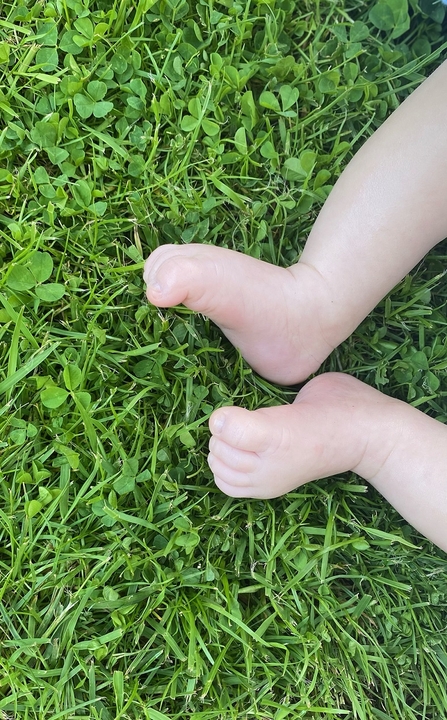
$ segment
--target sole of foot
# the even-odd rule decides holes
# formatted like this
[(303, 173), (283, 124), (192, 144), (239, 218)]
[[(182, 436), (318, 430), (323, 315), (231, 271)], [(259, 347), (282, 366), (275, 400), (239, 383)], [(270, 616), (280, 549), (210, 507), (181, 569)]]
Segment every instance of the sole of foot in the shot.
[(321, 279), (314, 269), (299, 263), (290, 269), (280, 268), (235, 251), (208, 245), (192, 244), (183, 246), (169, 245), (162, 246), (153, 252), (146, 262), (144, 272), (148, 301), (159, 307), (169, 307), (181, 304), (208, 317), (217, 324), (226, 336), (239, 350), (255, 371), (272, 382), (289, 385), (301, 382), (315, 372), (334, 347), (325, 337), (322, 316), (325, 299)]

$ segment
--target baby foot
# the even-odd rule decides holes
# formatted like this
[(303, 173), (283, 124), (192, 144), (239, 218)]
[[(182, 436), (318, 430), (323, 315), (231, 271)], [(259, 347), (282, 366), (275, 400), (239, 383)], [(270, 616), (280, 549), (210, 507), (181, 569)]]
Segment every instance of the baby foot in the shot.
[(376, 448), (378, 456), (365, 459), (365, 452), (374, 430), (374, 423), (379, 425), (382, 434), (386, 435), (388, 425), (384, 420), (384, 411), (397, 402), (349, 376), (337, 373), (327, 373), (312, 379), (301, 391), (293, 404), (250, 411), (237, 407), (226, 407), (216, 410), (210, 418), (210, 428), (212, 435), (208, 461), (218, 487), (227, 494), (234, 497), (269, 498), (277, 497), (310, 481), (357, 468), (360, 462), (370, 462), (369, 472), (374, 473), (374, 461), (379, 466), (382, 456), (395, 440), (395, 434), (383, 439)]
[(271, 498), (281, 495), (311, 480), (327, 477), (351, 470), (370, 482), (414, 527), (447, 552), (447, 426), (402, 402), (391, 398), (349, 376), (337, 373), (327, 373), (314, 378), (301, 391), (292, 405), (248, 411), (237, 407), (226, 407), (216, 410), (210, 418), (211, 433), (209, 463), (219, 489), (232, 497)]
[(318, 272), (301, 262), (289, 269), (280, 268), (237, 252), (208, 245), (191, 244), (182, 246), (164, 245), (155, 250), (146, 262), (144, 273), (148, 300), (159, 308), (182, 304), (211, 318), (257, 372), (271, 381), (288, 385), (302, 381), (315, 371), (343, 337), (332, 343), (325, 333), (324, 309), (328, 304), (324, 282)]

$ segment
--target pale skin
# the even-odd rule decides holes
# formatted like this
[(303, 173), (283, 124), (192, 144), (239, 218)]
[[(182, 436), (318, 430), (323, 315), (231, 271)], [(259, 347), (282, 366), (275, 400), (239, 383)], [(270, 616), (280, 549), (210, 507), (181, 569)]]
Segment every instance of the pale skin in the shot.
[[(447, 236), (447, 62), (443, 63), (387, 120), (362, 147), (340, 177), (320, 213), (298, 263), (286, 270), (226, 249), (205, 245), (161, 246), (147, 259), (144, 274), (149, 302), (162, 308), (182, 304), (212, 318), (255, 370), (273, 382), (291, 384), (305, 380), (340, 342), (347, 338), (386, 293), (390, 291), (434, 245)], [(447, 427), (403, 402), (391, 398), (343, 373), (326, 373), (308, 381), (291, 405), (249, 411), (239, 407), (223, 407), (212, 413), (209, 464), (219, 489), (233, 497), (275, 498), (309, 481), (352, 470), (377, 488), (412, 525), (447, 552)]]

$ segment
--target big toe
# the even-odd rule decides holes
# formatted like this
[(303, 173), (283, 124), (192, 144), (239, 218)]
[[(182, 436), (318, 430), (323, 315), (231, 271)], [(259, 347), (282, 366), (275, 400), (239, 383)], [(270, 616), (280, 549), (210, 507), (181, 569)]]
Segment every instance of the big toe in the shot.
[(192, 304), (200, 298), (204, 275), (203, 264), (199, 258), (184, 256), (180, 254), (165, 254), (163, 258), (146, 269), (144, 277), (147, 287), (146, 293), (149, 301), (156, 306), (167, 307), (182, 303)]
[(209, 424), (212, 435), (227, 445), (242, 451), (254, 453), (262, 453), (270, 449), (272, 444), (272, 437), (275, 433), (271, 422), (261, 409), (251, 411), (238, 407), (224, 407), (215, 411), (210, 418)]

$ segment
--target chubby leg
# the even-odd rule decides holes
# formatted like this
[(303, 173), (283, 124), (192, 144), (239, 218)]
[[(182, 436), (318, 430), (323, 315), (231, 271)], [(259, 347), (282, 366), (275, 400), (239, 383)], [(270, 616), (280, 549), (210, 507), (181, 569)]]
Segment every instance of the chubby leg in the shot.
[(267, 498), (277, 497), (309, 481), (351, 470), (370, 482), (417, 529), (447, 552), (447, 427), (403, 402), (391, 398), (347, 375), (329, 372), (313, 379), (303, 388), (292, 405), (248, 411), (237, 407), (224, 407), (214, 412), (210, 419), (211, 432), (209, 464), (219, 488), (228, 495), (236, 497)]
[(347, 337), (381, 299), (417, 264), (428, 251), (447, 236), (447, 60), (405, 100), (359, 150), (343, 172), (323, 207), (312, 229), (300, 260), (316, 268), (325, 279), (332, 301), (327, 307), (327, 324), (335, 333), (342, 328)]
[(331, 350), (348, 337), (375, 305), (433, 246), (447, 235), (447, 60), (403, 103), (363, 146), (341, 175), (315, 223), (299, 263), (286, 270), (221, 248), (199, 245), (159, 247), (147, 260), (144, 274), (149, 302), (162, 307), (182, 303), (214, 320), (259, 374), (279, 383), (290, 384), (302, 381), (315, 371)]

